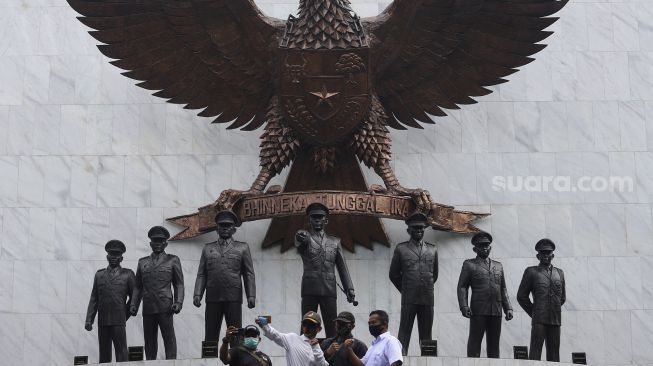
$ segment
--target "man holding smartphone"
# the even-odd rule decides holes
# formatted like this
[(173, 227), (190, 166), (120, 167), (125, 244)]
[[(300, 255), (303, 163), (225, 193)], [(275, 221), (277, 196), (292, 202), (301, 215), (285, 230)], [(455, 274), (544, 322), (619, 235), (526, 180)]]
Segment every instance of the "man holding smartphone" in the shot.
[[(268, 355), (257, 349), (261, 339), (259, 329), (253, 325), (249, 325), (244, 328), (237, 328), (233, 326), (229, 326), (225, 336), (222, 340), (222, 344), (220, 350), (220, 359), (225, 365), (240, 366), (272, 366), (272, 363)], [(239, 346), (228, 349), (230, 344), (236, 343)], [(237, 340), (237, 342), (232, 341)]]

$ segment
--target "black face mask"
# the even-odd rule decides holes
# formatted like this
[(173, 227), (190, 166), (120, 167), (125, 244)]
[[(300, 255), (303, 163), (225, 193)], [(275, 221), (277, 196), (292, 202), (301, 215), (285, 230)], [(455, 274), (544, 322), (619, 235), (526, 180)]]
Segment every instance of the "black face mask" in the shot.
[(383, 333), (383, 330), (381, 325), (369, 325), (369, 331), (372, 336), (377, 337)]
[(347, 335), (350, 333), (351, 329), (349, 325), (343, 325), (345, 326), (340, 326), (337, 331), (338, 335), (342, 337)]

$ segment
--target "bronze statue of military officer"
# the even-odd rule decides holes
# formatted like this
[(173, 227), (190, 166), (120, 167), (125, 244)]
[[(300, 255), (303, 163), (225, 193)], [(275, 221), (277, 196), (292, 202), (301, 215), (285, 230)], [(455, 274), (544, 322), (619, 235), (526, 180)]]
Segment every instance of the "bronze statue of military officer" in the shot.
[(310, 231), (300, 230), (296, 232), (295, 243), (303, 262), (303, 273), (301, 287), (301, 313), (305, 314), (309, 311), (317, 312), (319, 306), (324, 322), (326, 337), (332, 337), (336, 335), (334, 321), (337, 314), (337, 294), (335, 270), (337, 268), (348, 301), (353, 303), (355, 295), (353, 284), (341, 249), (340, 238), (326, 234), (325, 228), (328, 223), (329, 209), (321, 203), (310, 203), (305, 211), (309, 217)]
[[(559, 361), (561, 314), (561, 307), (566, 301), (564, 272), (560, 269), (552, 266), (551, 262), (554, 257), (555, 244), (550, 239), (544, 238), (537, 242), (535, 248), (538, 253), (537, 257), (540, 262), (538, 266), (528, 267), (524, 273), (517, 294), (517, 300), (521, 306), (532, 319), (532, 324), (529, 356), (530, 360), (540, 360), (543, 343), (546, 343), (546, 361)], [(528, 297), (532, 293), (533, 301)]]
[(403, 348), (402, 352), (405, 356), (408, 351), (411, 334), (415, 317), (417, 318), (419, 336), (420, 340), (430, 340), (432, 336), (432, 329), (434, 317), (434, 284), (438, 277), (438, 257), (436, 245), (423, 241), (424, 232), (428, 224), (428, 218), (423, 214), (418, 212), (411, 215), (406, 221), (408, 233), (410, 237), (409, 241), (397, 244), (393, 256), (389, 272), (389, 278), (401, 294), (401, 314), (398, 338)]
[[(506, 321), (513, 319), (513, 311), (509, 301), (502, 264), (489, 258), (491, 249), (492, 237), (489, 233), (483, 232), (474, 235), (471, 240), (477, 258), (464, 260), (457, 287), (459, 306), (463, 316), (470, 319), (470, 325), (467, 352), (467, 357), (480, 357), (482, 339), (486, 334), (487, 358), (500, 358), (500, 339), (502, 320), (502, 311), (505, 312)], [(468, 289), (472, 287), (471, 306), (468, 305)]]
[(149, 230), (148, 235), (152, 251), (151, 255), (139, 259), (136, 275), (136, 289), (134, 298), (132, 299), (130, 311), (132, 315), (136, 315), (142, 298), (143, 304), (143, 325), (146, 360), (156, 360), (158, 345), (158, 331), (160, 327), (165, 349), (166, 359), (176, 359), (177, 351), (176, 340), (173, 322), (173, 314), (177, 314), (181, 311), (184, 298), (184, 283), (181, 263), (178, 257), (164, 252), (170, 235), (167, 229), (161, 226), (154, 226)]
[(233, 235), (240, 224), (236, 215), (230, 211), (221, 211), (216, 216), (217, 232), (219, 237), (218, 241), (206, 244), (201, 255), (194, 291), (193, 305), (200, 308), (203, 295), (206, 289), (205, 324), (205, 341), (218, 341), (221, 325), (224, 316), (227, 325), (240, 328), (242, 323), (242, 312), (243, 292), (241, 278), (244, 284), (248, 307), (252, 309), (255, 305), (256, 290), (253, 263), (247, 243), (233, 240)]
[(134, 297), (135, 283), (135, 276), (132, 270), (120, 267), (123, 258), (123, 254), (126, 250), (125, 244), (118, 240), (109, 240), (104, 247), (107, 253), (108, 267), (98, 270), (95, 275), (86, 317), (85, 330), (91, 331), (95, 316), (98, 315), (99, 363), (107, 363), (112, 361), (111, 345), (113, 344), (117, 362), (128, 361), (128, 351), (126, 337), (126, 321), (129, 317), (129, 301)]

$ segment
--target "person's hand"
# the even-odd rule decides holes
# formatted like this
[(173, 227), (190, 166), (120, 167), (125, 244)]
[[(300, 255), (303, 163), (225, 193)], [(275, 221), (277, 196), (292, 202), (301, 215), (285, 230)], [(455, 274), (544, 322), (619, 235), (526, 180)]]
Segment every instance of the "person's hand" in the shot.
[(85, 330), (90, 331), (92, 331), (93, 328), (92, 323), (88, 322), (86, 322), (85, 325)]
[(319, 343), (319, 340), (317, 338), (313, 338), (309, 340), (309, 345), (310, 343), (311, 347), (313, 347)]
[(268, 324), (267, 318), (263, 316), (262, 316), (255, 318), (255, 323), (260, 326), (263, 327)]
[(513, 319), (513, 310), (508, 310), (506, 313), (505, 318), (508, 322), (509, 321)]
[(182, 308), (182, 305), (183, 304), (175, 302), (177, 303), (173, 303), (171, 307), (172, 312), (176, 314), (179, 314)]
[(325, 355), (325, 357), (330, 358), (340, 349), (340, 344), (337, 342), (333, 341), (324, 353)]
[(355, 298), (355, 293), (354, 289), (349, 289), (347, 293), (347, 298), (348, 302), (353, 302)]
[(309, 233), (305, 230), (298, 230), (296, 234), (296, 239), (300, 244), (304, 245), (309, 243)]
[(130, 305), (130, 313), (132, 316), (136, 316), (138, 310), (136, 306), (132, 305), (131, 307)]
[(248, 297), (247, 300), (247, 305), (249, 309), (251, 309), (255, 307), (255, 297)]
[(471, 318), (473, 314), (472, 313), (471, 309), (468, 307), (464, 307), (466, 308), (461, 309), (461, 312), (463, 316), (467, 318)]
[(229, 326), (227, 329), (226, 333), (226, 337), (232, 339), (236, 337), (238, 333), (238, 328), (234, 326)]
[(201, 305), (201, 297), (199, 296), (194, 296), (193, 298), (193, 302), (194, 306), (198, 307), (198, 309)]
[(354, 339), (352, 338), (350, 338), (346, 340), (345, 341), (343, 344), (344, 347), (347, 348), (351, 348), (354, 342)]

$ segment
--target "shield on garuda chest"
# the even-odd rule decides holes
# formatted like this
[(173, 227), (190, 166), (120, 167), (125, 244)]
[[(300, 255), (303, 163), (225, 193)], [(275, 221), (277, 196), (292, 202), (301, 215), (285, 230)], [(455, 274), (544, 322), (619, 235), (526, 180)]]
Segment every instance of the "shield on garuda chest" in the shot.
[(306, 141), (316, 145), (330, 145), (345, 139), (363, 119), (370, 105), (369, 82), (369, 48), (364, 48), (337, 50), (305, 50), (281, 49), (280, 96), (286, 119), (293, 129), (299, 133)]

